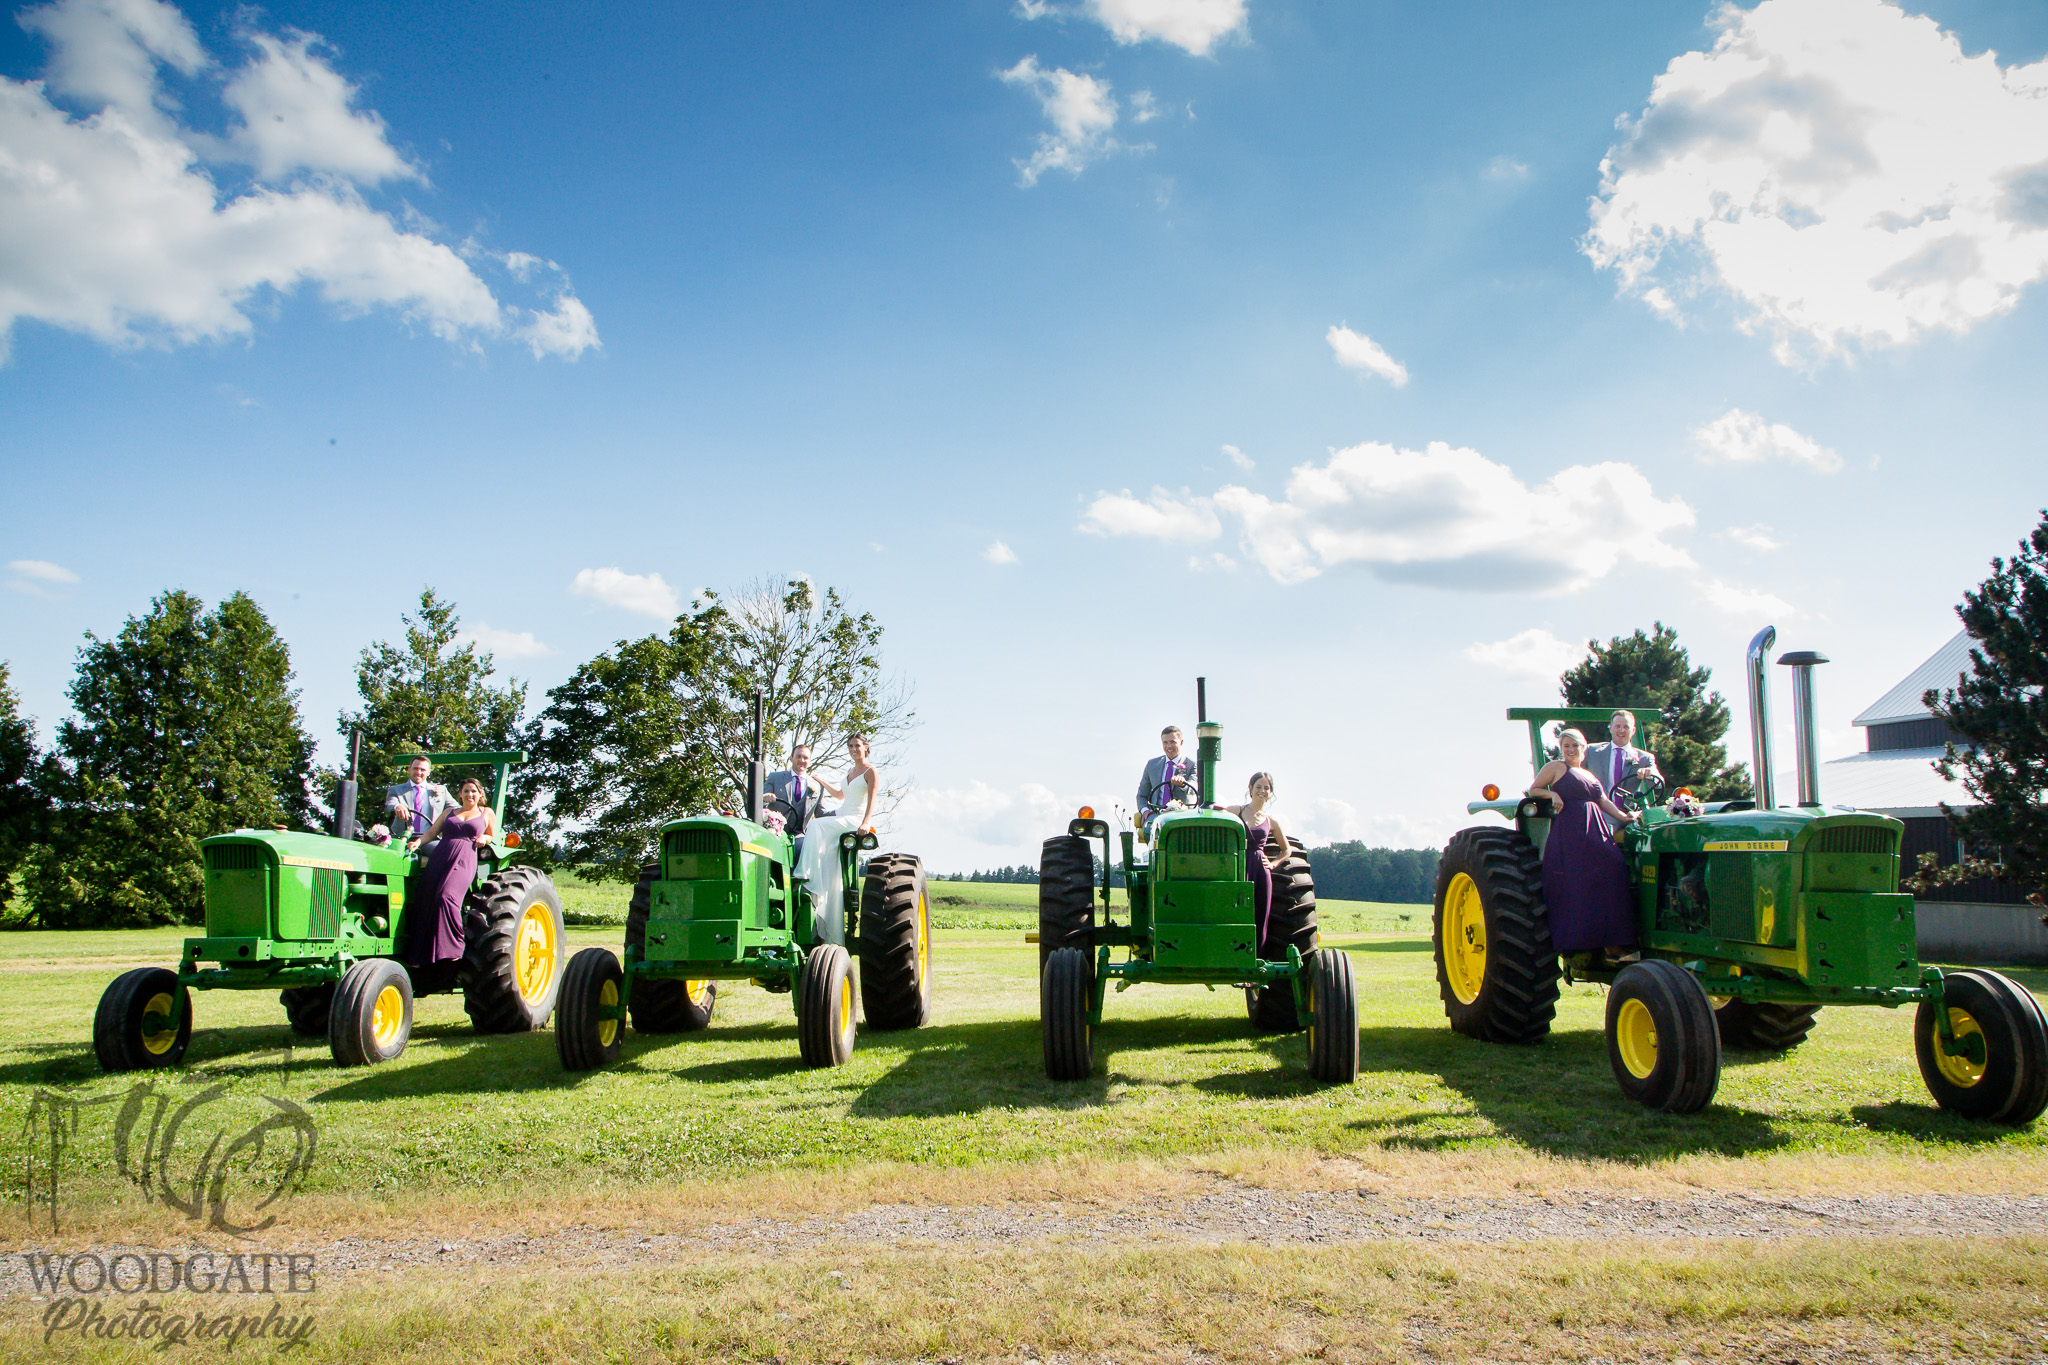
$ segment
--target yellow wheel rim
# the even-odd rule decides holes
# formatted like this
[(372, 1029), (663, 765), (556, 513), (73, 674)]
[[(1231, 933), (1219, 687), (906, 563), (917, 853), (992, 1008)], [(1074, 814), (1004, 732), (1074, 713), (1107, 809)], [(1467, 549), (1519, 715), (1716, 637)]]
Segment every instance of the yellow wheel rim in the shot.
[(141, 1043), (151, 1055), (164, 1055), (176, 1044), (178, 1030), (170, 1023), (174, 997), (168, 992), (160, 992), (149, 1000), (144, 1008), (140, 1024)]
[(707, 980), (688, 980), (684, 982), (686, 995), (693, 1007), (702, 1010), (710, 1008), (712, 997), (712, 981)]
[(397, 1038), (403, 1023), (404, 1000), (396, 985), (386, 985), (378, 994), (372, 1010), (371, 1033), (380, 1050), (389, 1047)]
[(852, 983), (850, 977), (842, 980), (840, 995), (840, 1029), (842, 1033), (849, 1033), (853, 1026), (854, 1000)]
[[(1972, 1088), (1982, 1081), (1986, 1067), (1985, 1063), (1972, 1061), (1968, 1056), (1951, 1054), (1943, 1048), (1937, 1035), (1935, 1051), (1937, 1067), (1946, 1080), (1961, 1088)], [(1963, 1009), (1951, 1007), (1949, 1011), (1950, 1024), (1959, 1045), (1971, 1035), (1983, 1040), (1982, 1029), (1973, 1016)]]
[(1615, 1026), (1617, 1047), (1624, 1065), (1633, 1076), (1640, 1080), (1648, 1078), (1655, 1070), (1658, 1052), (1657, 1034), (1651, 1012), (1641, 1000), (1632, 998), (1624, 1001), (1618, 1013)]
[(1316, 1033), (1314, 999), (1315, 986), (1312, 978), (1306, 985), (1305, 996), (1308, 1006), (1307, 1044), (1311, 1057), (1313, 1057), (1316, 1044)]
[[(616, 1017), (600, 1017), (597, 1029), (599, 1042), (602, 1047), (609, 1048), (619, 1036), (620, 1022)], [(600, 1006), (615, 1009), (619, 1002), (619, 990), (616, 982), (607, 980), (602, 983), (599, 994)]]
[(1461, 872), (1454, 876), (1446, 892), (1443, 914), (1443, 954), (1445, 973), (1452, 992), (1461, 1003), (1469, 1005), (1476, 1000), (1484, 984), (1487, 944), (1483, 902), (1478, 888), (1469, 875)]
[(557, 936), (552, 913), (546, 903), (536, 902), (525, 909), (516, 935), (514, 968), (518, 988), (523, 1000), (530, 1004), (543, 998), (554, 976), (558, 952)]
[(918, 908), (916, 923), (916, 961), (917, 981), (921, 991), (926, 981), (929, 963), (929, 940), (928, 907), (925, 893), (922, 886), (919, 891)]

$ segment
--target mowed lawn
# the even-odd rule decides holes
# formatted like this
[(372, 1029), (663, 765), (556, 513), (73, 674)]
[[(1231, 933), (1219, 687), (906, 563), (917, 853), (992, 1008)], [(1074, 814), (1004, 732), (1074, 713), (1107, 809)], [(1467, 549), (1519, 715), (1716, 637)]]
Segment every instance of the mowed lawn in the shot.
[[(1694, 1116), (1663, 1116), (1622, 1101), (1608, 1071), (1598, 986), (1567, 987), (1549, 1041), (1514, 1048), (1455, 1037), (1442, 1019), (1423, 908), (1325, 903), (1326, 941), (1352, 954), (1360, 987), (1363, 1071), (1356, 1085), (1326, 1089), (1306, 1076), (1302, 1037), (1254, 1034), (1237, 991), (1145, 986), (1110, 996), (1092, 1081), (1053, 1085), (1041, 1071), (1035, 949), (1023, 940), (1034, 888), (934, 883), (936, 1017), (921, 1031), (862, 1035), (849, 1067), (813, 1072), (800, 1066), (790, 997), (725, 982), (711, 1029), (694, 1035), (628, 1038), (618, 1067), (584, 1075), (561, 1070), (552, 1034), (477, 1036), (454, 995), (418, 1001), (412, 1045), (395, 1064), (337, 1070), (323, 1044), (293, 1039), (273, 992), (211, 992), (195, 995), (197, 1027), (183, 1070), (143, 1077), (177, 1099), (220, 1084), (205, 1129), (232, 1132), (234, 1116), (269, 1113), (267, 1094), (300, 1103), (317, 1124), (318, 1153), (305, 1190), (390, 1197), (430, 1191), (584, 1188), (596, 1192), (729, 1174), (888, 1162), (954, 1166), (1069, 1158), (1161, 1158), (1250, 1147), (1332, 1155), (1373, 1151), (1496, 1153), (1630, 1162), (1797, 1153), (1936, 1159), (1963, 1151), (2041, 1156), (2048, 1133), (1964, 1122), (1934, 1109), (1914, 1065), (1911, 1011), (1828, 1009), (1809, 1044), (1784, 1056), (1731, 1052), (1714, 1106)], [(47, 1121), (27, 1122), (36, 1094), (88, 1101), (63, 1157), (66, 1198), (88, 1202), (120, 1192), (108, 1129), (139, 1076), (103, 1077), (90, 1050), (92, 1009), (107, 981), (129, 965), (174, 964), (185, 930), (0, 934), (0, 1169), (15, 1200), (23, 1194), (29, 1144), (47, 1144)], [(577, 917), (603, 917), (619, 889), (569, 888)], [(571, 947), (620, 945), (617, 927), (572, 926)], [(2039, 994), (2048, 984), (2042, 973), (2014, 973)]]

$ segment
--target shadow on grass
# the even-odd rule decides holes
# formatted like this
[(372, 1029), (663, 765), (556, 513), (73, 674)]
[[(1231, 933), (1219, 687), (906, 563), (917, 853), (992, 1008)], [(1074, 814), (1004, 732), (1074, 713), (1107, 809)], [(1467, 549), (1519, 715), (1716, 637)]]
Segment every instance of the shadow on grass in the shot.
[(1939, 1109), (1931, 1098), (1920, 1104), (1898, 1101), (1852, 1107), (1847, 1118), (1874, 1131), (1937, 1143), (1967, 1144), (1974, 1146), (1996, 1145), (2006, 1141), (2016, 1130), (2010, 1125), (1967, 1119)]

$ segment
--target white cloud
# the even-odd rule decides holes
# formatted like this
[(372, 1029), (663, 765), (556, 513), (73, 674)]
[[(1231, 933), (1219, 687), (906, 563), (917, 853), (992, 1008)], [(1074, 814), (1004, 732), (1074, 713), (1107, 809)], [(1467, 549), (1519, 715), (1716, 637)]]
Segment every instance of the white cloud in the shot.
[(1339, 365), (1362, 372), (1381, 376), (1398, 388), (1405, 386), (1409, 377), (1407, 369), (1370, 338), (1354, 331), (1344, 325), (1334, 325), (1325, 336)]
[(576, 575), (570, 587), (571, 595), (586, 596), (613, 607), (666, 620), (674, 618), (680, 611), (680, 594), (657, 573), (639, 575), (627, 573), (616, 567), (582, 569)]
[(502, 659), (520, 659), (544, 657), (556, 653), (553, 649), (541, 642), (530, 632), (517, 632), (495, 628), (479, 621), (473, 626), (462, 629), (457, 637), (459, 643), (474, 643), (490, 654)]
[(1691, 434), (1703, 460), (1747, 465), (1777, 459), (1803, 464), (1821, 473), (1837, 472), (1843, 465), (1839, 454), (1784, 424), (1770, 423), (1757, 414), (1734, 407), (1720, 417), (1695, 429)]
[(1000, 539), (990, 543), (982, 553), (982, 558), (992, 564), (1005, 565), (1018, 563), (1018, 555)]
[[(597, 343), (588, 312), (563, 283), (546, 311), (502, 303), (458, 251), (367, 203), (363, 188), (416, 173), (387, 142), (381, 118), (351, 106), (356, 91), (317, 54), (315, 36), (246, 34), (254, 55), (224, 76), (201, 48), (181, 13), (157, 0), (59, 0), (21, 16), (52, 48), (44, 83), (0, 79), (0, 361), (16, 320), (33, 319), (117, 346), (215, 341), (252, 330), (248, 306), (263, 295), (313, 287), (344, 315), (388, 307), (437, 336), (452, 340), (515, 337), (546, 353), (572, 356)], [(179, 124), (156, 76), (161, 63), (189, 76), (224, 81), (218, 97), (231, 118), (224, 139)], [(215, 168), (246, 161), (257, 167), (256, 183), (224, 193)], [(81, 118), (52, 102), (52, 95), (79, 106)]]
[(1160, 116), (1161, 111), (1152, 92), (1142, 89), (1133, 93), (1130, 101), (1132, 121), (1136, 123), (1149, 122)]
[(1028, 160), (1016, 161), (1022, 186), (1033, 186), (1046, 170), (1061, 169), (1073, 175), (1117, 145), (1110, 135), (1118, 118), (1118, 105), (1107, 82), (1060, 68), (1045, 70), (1032, 54), (998, 75), (1002, 81), (1032, 91), (1054, 130), (1040, 135), (1038, 148)]
[(1695, 523), (1694, 513), (1681, 499), (1659, 499), (1646, 478), (1631, 465), (1614, 463), (1566, 468), (1534, 488), (1477, 452), (1438, 442), (1419, 452), (1371, 442), (1332, 453), (1327, 463), (1297, 466), (1280, 501), (1235, 485), (1204, 496), (1155, 489), (1147, 502), (1125, 493), (1097, 496), (1084, 513), (1080, 529), (1104, 535), (1137, 535), (1186, 542), (1218, 538), (1227, 518), (1238, 531), (1240, 551), (1283, 584), (1299, 582), (1343, 565), (1361, 564), (1382, 580), (1475, 591), (1570, 592), (1597, 582), (1624, 561), (1654, 567), (1693, 568), (1692, 557), (1666, 537)]
[(1715, 579), (1708, 579), (1698, 584), (1701, 597), (1709, 606), (1725, 615), (1751, 621), (1796, 616), (1797, 612), (1789, 602), (1767, 591)]
[(896, 827), (918, 830), (921, 842), (954, 846), (964, 842), (1005, 852), (1019, 847), (1036, 848), (1049, 832), (1059, 831), (1083, 801), (1063, 799), (1041, 784), (1029, 781), (998, 789), (976, 778), (963, 788), (915, 788), (905, 795), (893, 814)]
[(1353, 804), (1338, 798), (1318, 797), (1301, 804), (1286, 802), (1285, 793), (1276, 793), (1276, 813), (1290, 840), (1314, 847), (1356, 840), (1373, 847), (1410, 848), (1439, 848), (1457, 828), (1469, 822), (1461, 809), (1443, 819), (1418, 819), (1398, 812), (1361, 815)]
[(37, 560), (13, 560), (6, 565), (11, 575), (4, 584), (10, 590), (50, 600), (61, 600), (65, 594), (60, 589), (80, 583), (80, 577), (74, 572), (52, 562)]
[(1519, 677), (1554, 680), (1586, 657), (1588, 651), (1583, 644), (1562, 640), (1543, 628), (1532, 628), (1498, 642), (1473, 644), (1462, 651), (1464, 658), (1481, 666)]
[(1256, 467), (1256, 461), (1246, 455), (1237, 447), (1231, 444), (1223, 444), (1220, 451), (1235, 465), (1241, 470), (1250, 471)]
[(1719, 533), (1724, 537), (1751, 550), (1759, 552), (1770, 552), (1782, 548), (1782, 542), (1776, 539), (1770, 527), (1761, 523), (1747, 527), (1730, 527)]
[(1654, 84), (1649, 104), (1602, 163), (1603, 183), (1582, 248), (1665, 316), (1679, 316), (1678, 302), (1718, 285), (1740, 302), (1744, 330), (1768, 332), (1783, 364), (1834, 354), (1849, 344), (1904, 343), (1934, 328), (1960, 333), (2013, 307), (2022, 289), (2048, 273), (2048, 61), (2002, 68), (1993, 52), (1965, 58), (1958, 40), (1931, 20), (1878, 0), (1768, 0), (1751, 10), (1723, 7), (1714, 49), (1676, 57)]
[(1486, 167), (1484, 173), (1487, 179), (1499, 181), (1515, 181), (1526, 180), (1530, 174), (1530, 167), (1525, 163), (1505, 155), (1493, 157)]
[(1166, 42), (1197, 56), (1206, 55), (1219, 40), (1244, 30), (1247, 16), (1247, 0), (1085, 0), (1086, 14), (1109, 30), (1118, 43), (1135, 44), (1149, 39)]

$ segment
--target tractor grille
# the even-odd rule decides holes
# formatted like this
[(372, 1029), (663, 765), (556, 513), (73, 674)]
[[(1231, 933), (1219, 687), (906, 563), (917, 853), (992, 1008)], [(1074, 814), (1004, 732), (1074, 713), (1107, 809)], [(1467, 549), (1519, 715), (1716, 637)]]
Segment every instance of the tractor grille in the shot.
[(1201, 825), (1183, 829), (1176, 829), (1171, 832), (1169, 849), (1174, 854), (1227, 856), (1238, 852), (1242, 845), (1241, 837), (1226, 826)]
[(267, 849), (252, 845), (238, 844), (211, 847), (206, 850), (206, 864), (209, 871), (219, 872), (240, 871), (255, 871), (264, 868), (267, 862)]
[(722, 827), (699, 827), (671, 831), (664, 836), (663, 877), (672, 881), (713, 881), (734, 879), (739, 875), (736, 865), (737, 844), (730, 832)]
[(671, 855), (723, 855), (731, 851), (730, 836), (722, 829), (684, 829), (670, 832), (666, 837), (665, 852)]
[(346, 890), (346, 874), (339, 869), (313, 868), (308, 915), (308, 938), (317, 940), (332, 939), (338, 935)]
[(1825, 828), (1816, 833), (1809, 848), (1810, 852), (1828, 854), (1847, 854), (1896, 855), (1896, 836), (1893, 831), (1881, 827), (1857, 825)]

